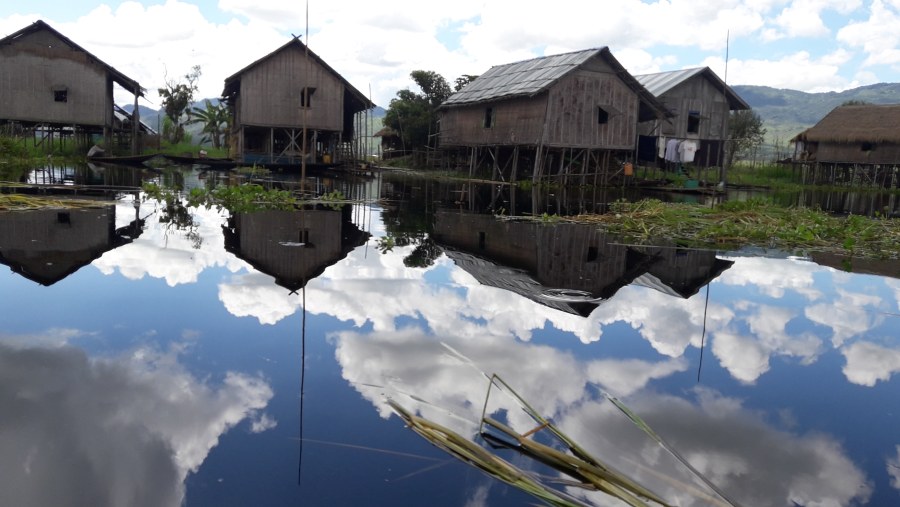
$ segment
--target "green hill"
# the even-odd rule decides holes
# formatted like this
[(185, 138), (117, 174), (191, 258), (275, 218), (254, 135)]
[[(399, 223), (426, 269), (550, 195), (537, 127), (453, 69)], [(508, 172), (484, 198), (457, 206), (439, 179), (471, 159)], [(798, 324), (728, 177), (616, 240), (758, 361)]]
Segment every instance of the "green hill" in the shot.
[(791, 138), (805, 129), (814, 125), (833, 109), (849, 101), (859, 101), (875, 104), (900, 104), (900, 83), (880, 83), (838, 92), (808, 93), (799, 91), (761, 86), (736, 85), (732, 87), (760, 116), (767, 130), (767, 142), (774, 147), (778, 145), (786, 146)]

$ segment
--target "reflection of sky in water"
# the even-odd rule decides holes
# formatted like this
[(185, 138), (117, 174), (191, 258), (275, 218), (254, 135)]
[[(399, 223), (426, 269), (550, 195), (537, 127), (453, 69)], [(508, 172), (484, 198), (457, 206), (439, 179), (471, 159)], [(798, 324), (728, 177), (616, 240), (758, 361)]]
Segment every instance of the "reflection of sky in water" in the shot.
[[(3, 491), (15, 491), (12, 504), (58, 504), (61, 497), (86, 505), (121, 505), (139, 497), (149, 505), (205, 504), (284, 504), (311, 497), (313, 504), (417, 504), (426, 496), (433, 505), (522, 505), (527, 499), (448, 459), (392, 418), (386, 395), (469, 436), (474, 433), (488, 384), (483, 373), (497, 373), (577, 440), (686, 505), (703, 505), (653, 475), (661, 471), (686, 480), (686, 473), (600, 397), (599, 388), (618, 396), (642, 416), (699, 469), (744, 505), (844, 505), (869, 499), (873, 506), (896, 502), (900, 488), (900, 438), (896, 435), (900, 355), (900, 283), (894, 279), (845, 273), (801, 260), (741, 257), (709, 286), (709, 308), (705, 289), (685, 300), (642, 286), (625, 286), (585, 318), (554, 310), (508, 291), (482, 285), (444, 255), (431, 268), (406, 268), (402, 262), (414, 247), (395, 247), (384, 255), (374, 245), (385, 232), (376, 207), (370, 224), (358, 224), (374, 237), (307, 284), (303, 465), (298, 486), (302, 294), (293, 294), (224, 249), (221, 227), (224, 216), (214, 210), (193, 211), (200, 249), (184, 233), (159, 224), (152, 204), (143, 203), (140, 214), (148, 217), (144, 234), (48, 288), (6, 271), (0, 274), (4, 311), (0, 317), (0, 439), (5, 473)], [(492, 410), (506, 410), (512, 424), (523, 431), (531, 425), (508, 397), (492, 397)], [(128, 202), (119, 205), (117, 227), (135, 216)], [(706, 330), (702, 370), (699, 363), (704, 322)]]

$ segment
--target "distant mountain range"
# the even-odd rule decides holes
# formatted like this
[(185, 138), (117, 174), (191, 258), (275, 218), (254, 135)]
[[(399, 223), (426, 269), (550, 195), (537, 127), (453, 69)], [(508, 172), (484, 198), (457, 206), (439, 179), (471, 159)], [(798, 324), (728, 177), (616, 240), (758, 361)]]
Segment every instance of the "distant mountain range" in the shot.
[(873, 104), (900, 104), (900, 83), (881, 83), (856, 88), (840, 92), (808, 93), (799, 91), (761, 86), (733, 85), (732, 87), (760, 116), (767, 130), (767, 141), (774, 144), (786, 145), (790, 139), (802, 131), (814, 125), (833, 109), (849, 101), (860, 101)]

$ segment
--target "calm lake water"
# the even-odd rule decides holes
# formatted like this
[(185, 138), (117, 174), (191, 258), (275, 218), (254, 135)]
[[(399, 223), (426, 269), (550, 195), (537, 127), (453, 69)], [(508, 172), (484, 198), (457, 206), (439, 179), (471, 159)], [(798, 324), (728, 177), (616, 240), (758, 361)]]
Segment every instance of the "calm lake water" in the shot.
[[(651, 488), (673, 505), (720, 505), (711, 489), (624, 416), (606, 397), (615, 395), (736, 505), (753, 506), (899, 505), (900, 489), (900, 266), (885, 263), (797, 257), (770, 251), (714, 252), (625, 245), (592, 227), (495, 219), (491, 214), (597, 211), (622, 192), (579, 190), (513, 196), (501, 187), (469, 187), (386, 173), (371, 179), (312, 178), (309, 185), (322, 193), (339, 190), (355, 204), (294, 212), (231, 213), (225, 210), (171, 206), (124, 192), (108, 209), (0, 213), (0, 365), (0, 504), (15, 506), (79, 505), (92, 506), (364, 505), (507, 506), (539, 503), (533, 497), (459, 461), (410, 430), (388, 405), (389, 400), (476, 441), (483, 410), (523, 433), (537, 426), (512, 395), (493, 387), (485, 410), (490, 375), (497, 374), (528, 403), (591, 453)], [(228, 181), (227, 175), (188, 169), (161, 171), (100, 167), (33, 171), (25, 179), (37, 183), (136, 186), (147, 180), (184, 190)], [(561, 475), (514, 451), (491, 450), (522, 469), (550, 479)], [(569, 486), (565, 491), (588, 505), (621, 505), (606, 495)]]

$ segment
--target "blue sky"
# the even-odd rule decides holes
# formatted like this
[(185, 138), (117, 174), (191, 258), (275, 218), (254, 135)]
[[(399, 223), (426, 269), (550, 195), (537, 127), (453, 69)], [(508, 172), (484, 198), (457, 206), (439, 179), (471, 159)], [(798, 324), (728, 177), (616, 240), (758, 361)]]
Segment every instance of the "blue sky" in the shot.
[[(706, 4), (685, 0), (598, 0), (557, 0), (550, 5), (526, 0), (458, 0), (452, 4), (402, 0), (386, 3), (355, 0), (309, 0), (309, 46), (362, 92), (370, 93), (376, 103), (385, 107), (397, 90), (413, 86), (408, 74), (415, 69), (436, 70), (451, 82), (460, 74), (480, 74), (493, 65), (591, 47), (607, 46), (633, 75), (708, 65), (725, 78), (726, 42), (728, 46), (728, 84), (752, 84), (814, 92), (842, 90), (873, 83), (900, 81), (900, 0), (723, 0)], [(34, 0), (27, 2), (0, 1), (0, 36), (5, 36), (40, 18), (151, 91), (146, 105), (156, 106), (155, 90), (168, 78), (184, 75), (195, 64), (201, 65), (200, 96), (218, 97), (226, 77), (284, 44), (292, 34), (305, 34), (306, 3), (294, 0), (107, 0)]]

